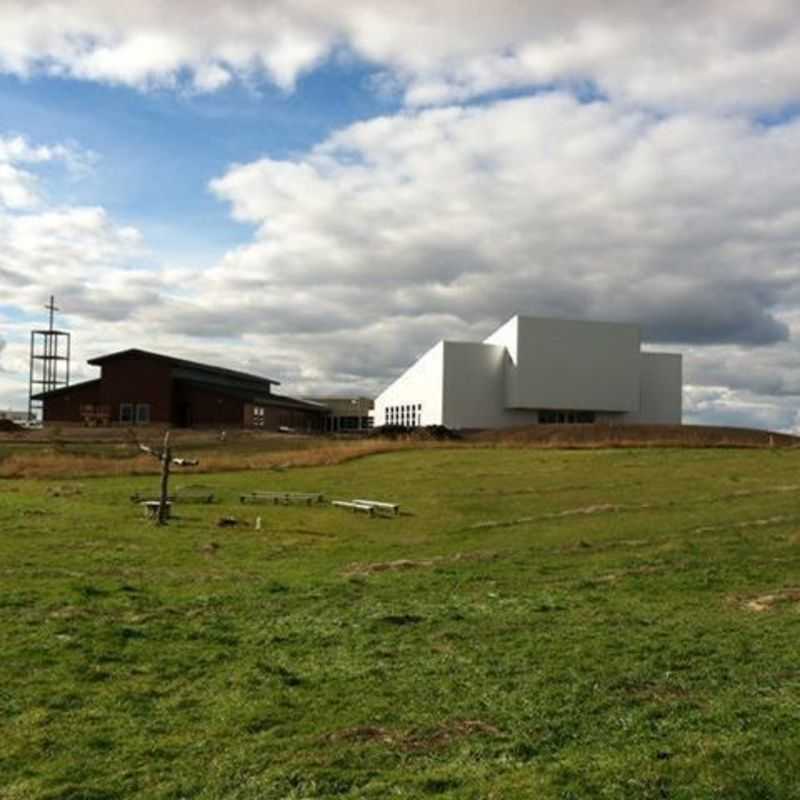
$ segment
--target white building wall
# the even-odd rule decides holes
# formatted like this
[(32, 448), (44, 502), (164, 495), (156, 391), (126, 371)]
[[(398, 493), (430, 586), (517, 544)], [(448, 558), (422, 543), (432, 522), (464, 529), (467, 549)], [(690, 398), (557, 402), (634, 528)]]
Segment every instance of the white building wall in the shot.
[(374, 415), (374, 424), (378, 426), (389, 424), (386, 411), (390, 407), (414, 405), (422, 405), (419, 425), (443, 425), (444, 342), (440, 342), (427, 352), (401, 376), (395, 381), (375, 400)]
[(494, 428), (537, 423), (540, 410), (594, 411), (598, 422), (680, 424), (682, 407), (682, 360), (679, 354), (641, 353), (639, 327), (626, 324), (514, 317), (481, 343), (461, 342), (440, 342), (427, 352), (375, 400), (375, 426), (389, 424), (387, 409), (394, 407), (423, 406), (414, 421), (419, 425), (443, 424), (453, 428)]
[(536, 423), (539, 417), (535, 411), (516, 412), (505, 409), (506, 382), (506, 368), (511, 359), (505, 346), (482, 343), (458, 342), (444, 342), (444, 401), (443, 424), (452, 428), (493, 428)]
[(645, 424), (682, 424), (682, 358), (681, 354), (663, 353), (646, 353), (640, 353), (640, 411), (625, 416), (625, 422), (637, 422)]
[(639, 380), (640, 332), (636, 325), (614, 323), (559, 320), (529, 317), (515, 317), (516, 326), (507, 323), (485, 341), (501, 341), (516, 333), (516, 357), (510, 367), (506, 404), (507, 408), (561, 409), (594, 411), (635, 412), (639, 407)]

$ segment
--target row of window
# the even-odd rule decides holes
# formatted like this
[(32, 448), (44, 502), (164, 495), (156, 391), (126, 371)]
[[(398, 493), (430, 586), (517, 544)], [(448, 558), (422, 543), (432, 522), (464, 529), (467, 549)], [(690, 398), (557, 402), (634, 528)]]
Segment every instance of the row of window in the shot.
[(388, 406), (385, 411), (385, 418), (386, 424), (395, 425), (401, 425), (409, 427), (415, 427), (421, 424), (422, 416), (422, 404), (412, 404), (408, 405)]
[(120, 404), (119, 419), (120, 423), (133, 424), (149, 424), (151, 419), (151, 403), (138, 403), (126, 402)]
[(595, 412), (589, 411), (562, 411), (544, 410), (539, 412), (538, 417), (539, 423), (544, 424), (573, 424), (577, 423), (590, 424), (595, 423)]

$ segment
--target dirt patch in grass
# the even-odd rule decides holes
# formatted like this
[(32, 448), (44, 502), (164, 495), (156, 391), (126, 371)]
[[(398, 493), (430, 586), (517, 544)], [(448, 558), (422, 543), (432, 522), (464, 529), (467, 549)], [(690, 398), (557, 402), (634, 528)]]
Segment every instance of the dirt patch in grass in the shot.
[(51, 497), (70, 497), (80, 495), (83, 493), (83, 488), (79, 483), (74, 485), (54, 486), (47, 487), (46, 494)]
[(495, 561), (498, 557), (497, 552), (476, 552), (467, 554), (457, 553), (452, 556), (438, 556), (423, 560), (401, 559), (391, 561), (368, 563), (361, 563), (357, 562), (349, 565), (341, 574), (346, 577), (363, 576), (387, 572), (400, 572), (425, 568), (431, 568), (439, 565), (475, 561)]
[(635, 699), (643, 702), (665, 704), (684, 703), (693, 699), (688, 689), (680, 686), (670, 685), (662, 685), (654, 683), (645, 683), (640, 685), (632, 686), (627, 690), (627, 695)]
[[(662, 574), (666, 571), (669, 565), (665, 563), (659, 564), (647, 564), (620, 570), (591, 579), (591, 583), (613, 583), (626, 577), (647, 575)], [(677, 564), (673, 566), (672, 572), (678, 571), (684, 568), (685, 564)]]
[(372, 743), (379, 744), (410, 752), (421, 752), (445, 748), (457, 740), (475, 736), (501, 737), (502, 733), (497, 727), (480, 720), (461, 720), (445, 722), (431, 729), (404, 731), (398, 731), (376, 726), (358, 726), (334, 732), (325, 737), (328, 742)]
[(794, 515), (778, 515), (770, 517), (747, 520), (736, 523), (728, 523), (717, 525), (699, 527), (693, 530), (694, 533), (704, 533), (730, 529), (743, 529), (757, 527), (763, 527), (796, 521), (798, 517)]
[(786, 588), (771, 593), (758, 596), (744, 601), (742, 605), (748, 610), (761, 613), (770, 611), (780, 607), (792, 606), (800, 603), (800, 588)]
[(618, 540), (614, 541), (594, 543), (581, 539), (581, 540), (558, 547), (553, 549), (552, 552), (559, 553), (564, 553), (585, 552), (589, 550), (596, 552), (628, 547), (633, 548), (638, 548), (646, 546), (654, 546), (664, 543), (655, 540), (637, 539)]
[(50, 612), (49, 617), (53, 619), (64, 620), (86, 619), (92, 616), (92, 613), (89, 609), (81, 607), (68, 605)]
[(533, 516), (529, 516), (508, 520), (490, 520), (474, 523), (468, 529), (480, 529), (510, 527), (523, 524), (568, 518), (601, 514), (645, 510), (654, 508), (654, 504), (646, 503), (631, 505), (604, 503), (575, 508)]
[(412, 614), (398, 614), (394, 615), (388, 615), (380, 618), (379, 621), (386, 624), (400, 627), (410, 625), (415, 625), (425, 621), (425, 618), (421, 616)]

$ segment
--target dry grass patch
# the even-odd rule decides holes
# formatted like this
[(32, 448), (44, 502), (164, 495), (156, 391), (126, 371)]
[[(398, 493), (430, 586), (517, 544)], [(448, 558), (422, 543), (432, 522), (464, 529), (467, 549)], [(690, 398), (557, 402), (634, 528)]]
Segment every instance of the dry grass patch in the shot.
[(693, 533), (704, 533), (730, 529), (732, 528), (738, 530), (750, 528), (756, 528), (772, 526), (794, 521), (797, 519), (797, 515), (776, 515), (774, 516), (743, 521), (736, 523), (727, 523), (718, 525), (702, 526), (694, 529)]
[[(180, 474), (223, 472), (266, 469), (281, 469), (336, 465), (368, 456), (411, 449), (453, 447), (453, 443), (419, 442), (408, 440), (390, 440), (367, 439), (355, 441), (333, 441), (315, 446), (290, 450), (238, 453), (223, 450), (198, 453), (200, 464), (196, 467), (183, 468)], [(146, 475), (158, 474), (160, 466), (156, 460), (143, 454), (124, 459), (104, 457), (100, 455), (82, 455), (45, 451), (32, 451), (20, 453), (13, 453), (0, 462), (0, 478), (26, 478), (30, 479)], [(189, 444), (186, 452), (192, 452)]]
[(714, 447), (754, 448), (769, 447), (796, 447), (800, 442), (800, 438), (787, 434), (751, 429), (693, 425), (655, 425), (562, 424), (558, 425), (535, 425), (503, 430), (485, 431), (476, 435), (473, 439), (486, 443), (526, 447), (549, 448), (610, 448), (679, 447), (695, 448)]
[(438, 556), (423, 560), (400, 559), (391, 561), (368, 563), (352, 563), (341, 573), (346, 577), (364, 576), (386, 572), (399, 572), (424, 568), (429, 568), (448, 563), (455, 563), (467, 561), (493, 561), (498, 558), (498, 554), (494, 552), (487, 553), (479, 552), (466, 554), (458, 553), (452, 556)]
[(800, 603), (800, 588), (785, 588), (769, 594), (765, 594), (748, 600), (743, 603), (744, 607), (749, 610), (756, 612), (767, 612), (779, 607), (784, 607)]
[(329, 742), (373, 743), (411, 752), (421, 752), (445, 748), (459, 739), (476, 736), (502, 737), (502, 732), (495, 726), (480, 720), (461, 720), (445, 722), (431, 729), (421, 730), (399, 731), (377, 726), (358, 726), (334, 732), (326, 736), (325, 740)]

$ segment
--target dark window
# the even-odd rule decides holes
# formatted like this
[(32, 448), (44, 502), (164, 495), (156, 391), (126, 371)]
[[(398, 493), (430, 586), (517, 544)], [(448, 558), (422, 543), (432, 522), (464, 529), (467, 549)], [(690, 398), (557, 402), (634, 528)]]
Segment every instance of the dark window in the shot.
[(134, 420), (134, 405), (131, 403), (120, 403), (119, 420), (122, 423), (132, 424)]
[(149, 424), (151, 419), (151, 405), (148, 403), (140, 403), (136, 405), (136, 424)]
[(540, 410), (538, 417), (540, 424), (577, 424), (591, 424), (595, 422), (595, 412), (591, 411), (568, 411)]

